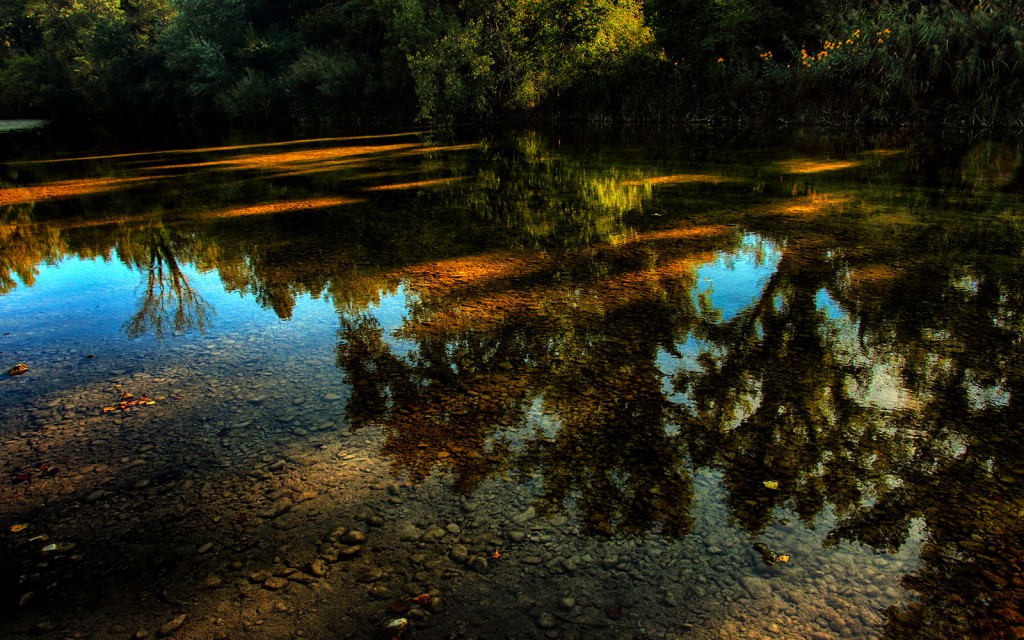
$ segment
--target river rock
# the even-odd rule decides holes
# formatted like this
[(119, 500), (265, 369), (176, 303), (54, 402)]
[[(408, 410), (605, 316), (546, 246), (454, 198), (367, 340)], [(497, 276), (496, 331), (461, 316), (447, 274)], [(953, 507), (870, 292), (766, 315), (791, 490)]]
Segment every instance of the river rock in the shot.
[(274, 591), (281, 590), (287, 586), (289, 581), (285, 578), (274, 576), (267, 579), (263, 584), (265, 588)]
[(293, 502), (291, 498), (285, 496), (277, 499), (270, 507), (259, 513), (259, 516), (263, 518), (270, 519), (275, 518), (285, 513), (291, 509), (293, 505)]
[(522, 525), (532, 520), (536, 517), (536, 509), (531, 505), (528, 509), (513, 517), (513, 521), (518, 524)]
[(766, 579), (753, 576), (746, 576), (741, 578), (741, 582), (747, 591), (753, 599), (762, 599), (770, 597), (771, 593), (771, 589), (770, 582)]
[(486, 558), (479, 556), (471, 558), (468, 562), (468, 566), (479, 574), (486, 574), (489, 569), (489, 564)]
[(467, 547), (461, 544), (457, 544), (452, 547), (449, 555), (452, 560), (460, 563), (465, 562), (468, 557), (469, 552)]
[(383, 577), (384, 573), (380, 568), (372, 565), (368, 565), (358, 570), (355, 576), (356, 581), (362, 583), (370, 583), (379, 580)]
[(183, 626), (187, 616), (186, 614), (181, 614), (161, 626), (157, 634), (163, 637), (173, 635)]
[(557, 624), (556, 618), (550, 612), (542, 612), (537, 619), (537, 626), (545, 630), (554, 628)]
[(409, 541), (418, 540), (421, 535), (421, 531), (416, 526), (411, 523), (405, 523), (398, 528), (397, 533), (400, 540)]
[(310, 562), (309, 568), (311, 575), (318, 577), (323, 577), (328, 571), (327, 563), (318, 557)]

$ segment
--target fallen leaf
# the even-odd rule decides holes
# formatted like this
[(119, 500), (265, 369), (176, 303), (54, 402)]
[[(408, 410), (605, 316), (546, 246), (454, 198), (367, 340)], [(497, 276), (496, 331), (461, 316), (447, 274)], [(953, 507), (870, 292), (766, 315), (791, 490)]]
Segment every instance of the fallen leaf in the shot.
[(390, 610), (397, 613), (401, 613), (409, 609), (409, 606), (405, 602), (397, 601), (389, 605)]
[(17, 533), (23, 531), (29, 527), (29, 524), (25, 523), (18, 523), (20, 524), (15, 524), (10, 527), (10, 532)]
[(492, 554), (492, 558), (497, 559), (501, 558), (501, 554), (499, 550), (497, 549), (496, 548)]
[(781, 554), (777, 556), (777, 560), (781, 562), (786, 562), (787, 564), (790, 560), (792, 556), (785, 554)]
[(30, 591), (22, 595), (19, 600), (19, 606), (24, 606), (34, 594), (34, 593)]
[(419, 604), (423, 604), (427, 603), (430, 599), (430, 593), (425, 593), (415, 597), (411, 599), (413, 603)]
[(764, 487), (771, 490), (779, 490), (779, 482), (774, 480), (768, 480), (763, 482)]

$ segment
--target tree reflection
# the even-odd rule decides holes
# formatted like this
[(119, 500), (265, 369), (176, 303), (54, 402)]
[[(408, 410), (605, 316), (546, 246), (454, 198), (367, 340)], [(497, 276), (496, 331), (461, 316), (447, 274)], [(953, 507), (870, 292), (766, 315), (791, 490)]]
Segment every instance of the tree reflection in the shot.
[(149, 333), (159, 339), (172, 335), (179, 335), (196, 330), (203, 333), (209, 328), (214, 312), (213, 307), (201, 297), (190, 284), (180, 265), (175, 253), (173, 240), (167, 229), (161, 225), (147, 228), (136, 232), (131, 240), (118, 246), (122, 259), (144, 274), (139, 296), (137, 311), (122, 327), (128, 338), (138, 338)]
[(353, 429), (372, 421), (383, 425), (387, 438), (384, 449), (400, 472), (418, 480), (441, 467), (454, 470), (458, 490), (469, 491), (491, 474), (508, 471), (527, 477), (537, 475), (543, 484), (541, 512), (557, 512), (573, 497), (587, 531), (605, 534), (645, 533), (656, 526), (668, 535), (681, 536), (690, 530), (689, 498), (693, 485), (677, 436), (665, 427), (679, 411), (663, 394), (663, 372), (653, 363), (660, 349), (669, 349), (698, 318), (690, 293), (694, 279), (693, 268), (712, 246), (729, 246), (737, 237), (721, 230), (708, 234), (696, 233), (685, 241), (662, 241), (645, 248), (630, 246), (607, 247), (587, 255), (561, 254), (536, 264), (530, 277), (484, 277), (485, 283), (454, 290), (432, 285), (428, 274), (398, 336), (417, 345), (405, 358), (396, 358), (380, 325), (368, 316), (343, 314), (337, 361), (354, 388), (348, 409)]
[[(416, 346), (399, 358), (379, 325), (344, 321), (338, 364), (357, 388), (353, 413), (382, 424), (395, 470), (417, 479), (442, 468), (455, 468), (460, 490), (471, 490), (486, 476), (510, 470), (540, 482), (538, 511), (551, 514), (573, 505), (587, 533), (626, 535), (657, 531), (679, 537), (690, 531), (691, 470), (707, 466), (722, 471), (732, 518), (755, 539), (790, 511), (812, 527), (827, 509), (839, 517), (827, 540), (861, 542), (879, 551), (896, 552), (917, 529), (925, 532), (920, 569), (904, 580), (918, 601), (888, 614), (887, 638), (1018, 637), (1024, 581), (1016, 558), (1024, 539), (1020, 519), (1024, 467), (1015, 432), (1021, 418), (1024, 291), (1016, 274), (1024, 238), (1014, 220), (997, 211), (983, 225), (953, 213), (948, 202), (890, 192), (829, 196), (821, 183), (803, 177), (788, 193), (811, 204), (741, 208), (730, 214), (778, 248), (778, 262), (752, 302), (730, 316), (699, 291), (696, 273), (708, 246), (666, 247), (649, 240), (558, 254), (559, 266), (521, 278), (497, 279), (484, 297), (488, 303), (526, 295), (526, 306), (477, 304), (473, 319), (458, 310), (467, 303), (465, 290), (437, 293), (422, 272), (408, 286), (421, 287), (398, 334)], [(658, 358), (689, 353), (693, 366), (675, 367), (667, 389)], [(367, 326), (373, 326), (373, 371), (360, 364)], [(848, 215), (883, 207), (870, 198), (880, 198), (887, 210), (884, 224)], [(666, 264), (688, 262), (688, 270), (665, 279)], [(739, 236), (714, 245), (718, 251), (737, 252)], [(639, 272), (645, 277), (622, 289), (623, 274)], [(697, 219), (721, 221), (723, 206)], [(1008, 195), (991, 205), (1005, 208)]]

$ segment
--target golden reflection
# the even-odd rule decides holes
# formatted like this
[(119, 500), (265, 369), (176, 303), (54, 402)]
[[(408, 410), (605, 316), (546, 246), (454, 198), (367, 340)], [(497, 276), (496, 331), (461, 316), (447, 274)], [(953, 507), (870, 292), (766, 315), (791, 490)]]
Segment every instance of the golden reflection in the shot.
[(198, 214), (203, 218), (225, 218), (249, 216), (278, 214), (306, 210), (332, 207), (362, 202), (362, 200), (343, 197), (335, 197), (331, 198), (311, 198), (299, 200), (272, 202)]
[(418, 289), (442, 292), (447, 291), (456, 286), (480, 286), (515, 276), (522, 277), (538, 271), (543, 266), (542, 257), (534, 255), (519, 255), (506, 252), (499, 252), (490, 254), (456, 258), (417, 265), (404, 270), (403, 275), (415, 281)]
[(238, 170), (300, 171), (308, 169), (315, 169), (333, 161), (344, 160), (359, 156), (394, 152), (419, 147), (421, 143), (400, 143), (399, 144), (368, 146), (344, 146), (321, 149), (310, 149), (268, 154), (249, 154), (235, 157), (191, 163), (169, 164), (153, 167), (153, 171), (170, 171), (183, 169), (216, 168)]
[(701, 225), (703, 226), (684, 227), (661, 230), (642, 233), (636, 235), (636, 241), (643, 242), (702, 239), (717, 237), (732, 232), (732, 228), (724, 225)]
[(859, 153), (863, 156), (876, 157), (891, 157), (904, 154), (907, 151), (900, 149), (888, 149), (881, 148), (877, 149), (869, 150)]
[(37, 185), (18, 187), (11, 187), (0, 189), (0, 206), (7, 206), (25, 204), (60, 198), (77, 197), (112, 191), (126, 186), (154, 180), (152, 177), (112, 178), (98, 178), (67, 180)]
[(397, 155), (404, 157), (434, 153), (449, 153), (462, 151), (473, 150), (481, 148), (481, 144), (477, 143), (469, 143), (465, 144), (436, 146), (418, 145), (412, 149), (403, 152)]
[(800, 174), (810, 174), (837, 171), (854, 168), (862, 165), (862, 161), (842, 160), (789, 160), (776, 163), (777, 168), (785, 173)]
[(6, 163), (11, 166), (22, 165), (41, 165), (84, 161), (115, 160), (163, 155), (181, 155), (270, 148), (334, 142), (346, 142), (366, 140), (389, 139), (421, 135), (425, 131), (411, 131), (391, 134), (370, 135), (366, 136), (332, 137), (239, 145), (200, 147), (188, 149), (176, 149), (75, 157), (44, 160), (22, 161)]
[(813, 194), (801, 198), (795, 203), (782, 207), (779, 211), (785, 215), (797, 217), (812, 217), (831, 212), (835, 209), (852, 201), (851, 197), (826, 193), (824, 194)]
[(729, 182), (735, 182), (739, 179), (729, 177), (711, 174), (674, 174), (672, 175), (657, 176), (636, 180), (626, 181), (622, 183), (625, 186), (641, 186), (645, 185), (654, 186), (669, 186), (687, 184), (707, 183), (708, 184), (719, 184)]
[(890, 282), (895, 280), (903, 274), (900, 270), (890, 265), (878, 264), (859, 265), (850, 270), (847, 276), (852, 286)]
[(442, 178), (401, 183), (396, 184), (380, 185), (366, 188), (367, 191), (392, 191), (412, 189), (428, 187), (448, 185), (463, 181), (466, 178), (460, 177), (452, 177), (448, 178)]
[[(585, 294), (573, 294), (554, 276), (566, 267), (563, 254), (513, 254), (505, 252), (421, 264), (402, 270), (400, 275), (418, 294), (424, 308), (416, 321), (405, 328), (409, 335), (466, 330), (480, 330), (513, 319), (528, 317), (556, 319), (568, 311), (598, 314), (610, 312), (646, 300), (657, 283), (692, 277), (699, 266), (715, 260), (717, 255), (711, 245), (728, 239), (736, 231), (723, 225), (665, 230), (636, 235), (627, 243), (596, 247), (588, 253), (590, 260), (620, 264), (623, 268), (615, 274), (602, 278), (600, 287), (588, 288)], [(682, 253), (684, 257), (674, 257), (673, 253)], [(451, 303), (437, 304), (447, 298)]]

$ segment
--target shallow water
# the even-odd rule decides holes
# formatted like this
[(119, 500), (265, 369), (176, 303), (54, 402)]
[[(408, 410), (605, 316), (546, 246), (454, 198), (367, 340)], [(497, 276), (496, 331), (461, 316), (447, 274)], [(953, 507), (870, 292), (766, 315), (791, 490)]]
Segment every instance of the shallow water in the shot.
[(1024, 394), (1024, 218), (1021, 207), (1021, 149), (1014, 143), (910, 140), (880, 135), (853, 142), (798, 132), (769, 141), (711, 136), (660, 139), (525, 132), (445, 141), (414, 133), (116, 153), (19, 147), (0, 168), (0, 366), (29, 368), (0, 380), (1, 636), (120, 638), (171, 635), (190, 638), (492, 637), (787, 638), (1016, 637), (1021, 631), (1024, 458), (1019, 438)]

